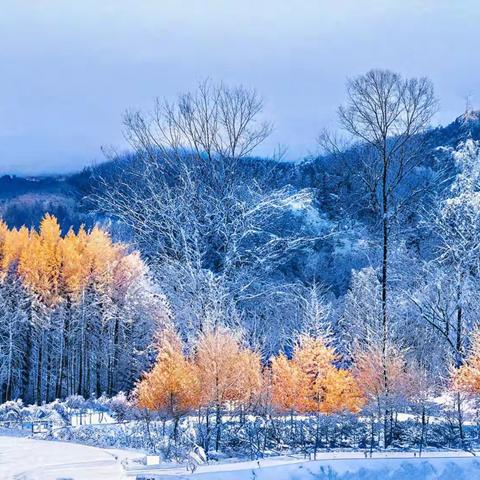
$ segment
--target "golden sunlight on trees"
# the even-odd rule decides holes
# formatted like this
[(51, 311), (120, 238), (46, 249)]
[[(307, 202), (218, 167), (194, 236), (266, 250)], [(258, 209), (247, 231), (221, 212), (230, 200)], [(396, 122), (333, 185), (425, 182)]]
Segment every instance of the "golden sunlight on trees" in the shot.
[[(368, 400), (376, 403), (387, 400), (396, 395), (401, 395), (408, 391), (409, 379), (404, 356), (401, 351), (393, 347), (389, 348), (388, 355), (384, 357), (381, 345), (376, 345), (364, 350), (358, 350), (355, 354), (355, 360), (354, 373), (363, 393)], [(384, 375), (393, 380), (388, 391), (385, 391)], [(384, 364), (384, 358), (388, 359)], [(386, 372), (383, 371), (385, 366)]]
[(184, 355), (182, 343), (177, 333), (169, 329), (161, 335), (158, 344), (158, 354), (156, 362), (153, 367), (138, 384), (136, 390), (137, 403), (141, 407), (161, 413), (167, 418), (173, 418), (176, 425), (180, 416), (197, 409), (204, 409), (208, 425), (210, 429), (209, 417), (211, 412), (215, 413), (216, 446), (218, 450), (221, 436), (222, 410), (232, 405), (243, 408), (248, 407), (261, 389), (262, 381), (260, 356), (242, 345), (238, 338), (228, 330), (220, 327), (201, 335), (197, 343), (194, 354), (190, 360)]
[[(16, 397), (29, 401), (39, 402), (74, 394), (88, 395), (105, 393), (112, 394), (122, 389), (128, 390), (150, 362), (149, 348), (155, 331), (169, 316), (167, 301), (155, 291), (149, 279), (147, 270), (138, 253), (130, 251), (127, 245), (113, 242), (108, 233), (97, 227), (88, 232), (82, 227), (76, 233), (72, 230), (63, 236), (56, 218), (47, 214), (42, 220), (38, 231), (26, 228), (10, 229), (0, 221), (0, 285), (6, 301), (16, 305), (15, 327), (8, 322), (0, 326), (0, 365), (6, 351), (6, 375), (0, 370), (0, 396), (6, 400)], [(13, 351), (22, 352), (23, 358), (13, 358)]]
[(345, 411), (358, 412), (364, 404), (363, 394), (351, 372), (337, 367), (335, 363), (338, 359), (333, 349), (328, 346), (323, 339), (306, 336), (301, 337), (294, 350), (292, 360), (281, 354), (271, 359), (271, 367), (262, 373), (261, 360), (257, 353), (242, 345), (239, 338), (226, 328), (219, 327), (201, 335), (190, 358), (184, 354), (182, 343), (177, 334), (169, 330), (160, 336), (156, 363), (137, 385), (136, 394), (139, 406), (161, 413), (167, 418), (175, 418), (197, 409), (204, 411), (208, 428), (210, 414), (215, 413), (216, 445), (220, 442), (221, 427), (223, 411), (236, 407), (242, 410), (263, 399), (270, 398), (275, 409), (281, 413), (325, 414), (340, 413)]
[(177, 422), (181, 416), (198, 407), (199, 403), (199, 384), (195, 366), (184, 356), (182, 343), (177, 333), (169, 327), (161, 336), (158, 343), (158, 353), (156, 361), (153, 367), (137, 385), (135, 392), (137, 402), (140, 407), (159, 412), (166, 418), (173, 418)]
[[(412, 396), (412, 372), (408, 367), (404, 353), (394, 345), (388, 344), (385, 353), (382, 345), (378, 343), (354, 351), (354, 364), (353, 371), (356, 379), (368, 404), (372, 407), (372, 423), (374, 412), (378, 412), (379, 420), (383, 420), (383, 443), (386, 447), (391, 443), (393, 435), (395, 406), (400, 404), (406, 399)], [(389, 378), (389, 383), (385, 382), (385, 378)]]
[(294, 425), (293, 418), (294, 413), (314, 414), (316, 418), (314, 453), (315, 459), (320, 437), (320, 415), (344, 412), (344, 411), (359, 412), (364, 403), (363, 397), (355, 379), (349, 371), (337, 368), (334, 364), (338, 359), (334, 351), (322, 337), (314, 337), (307, 335), (302, 335), (296, 343), (291, 361), (283, 353), (271, 360), (272, 380), (272, 404), (278, 411), (290, 411), (292, 430)]
[(183, 345), (177, 333), (168, 330), (162, 334), (158, 344), (158, 357), (153, 367), (138, 384), (135, 392), (138, 406), (157, 413), (165, 419), (173, 419), (175, 442), (180, 416), (195, 413), (206, 422), (202, 443), (207, 454), (212, 440), (216, 451), (220, 449), (225, 417), (231, 421), (233, 417), (238, 416), (240, 424), (245, 421), (245, 414), (253, 406), (253, 411), (261, 405), (268, 410), (272, 407), (280, 414), (289, 413), (293, 432), (295, 415), (300, 414), (315, 419), (315, 454), (320, 441), (321, 416), (349, 412), (359, 413), (365, 402), (363, 394), (351, 372), (336, 366), (338, 356), (322, 337), (301, 336), (296, 345), (291, 359), (282, 353), (271, 359), (271, 367), (262, 370), (260, 355), (242, 344), (240, 337), (225, 327), (219, 326), (200, 335), (190, 355), (185, 354)]
[(272, 401), (277, 410), (281, 412), (295, 412), (302, 411), (304, 399), (306, 398), (306, 375), (302, 372), (297, 363), (290, 360), (282, 353), (271, 359), (272, 385)]
[(220, 446), (222, 418), (222, 409), (229, 401), (246, 407), (252, 400), (254, 395), (259, 392), (261, 385), (261, 365), (259, 355), (252, 351), (242, 346), (238, 338), (228, 330), (220, 327), (202, 335), (197, 343), (195, 357), (201, 388), (201, 404), (206, 410), (207, 422), (209, 415), (209, 409), (215, 409), (216, 437), (215, 445), (217, 451)]
[[(106, 288), (108, 283), (114, 283), (117, 265), (123, 266), (127, 257), (132, 264), (140, 262), (137, 254), (129, 254), (125, 245), (113, 243), (108, 234), (97, 227), (88, 233), (81, 227), (77, 234), (71, 230), (63, 238), (56, 218), (47, 214), (41, 221), (39, 232), (25, 228), (9, 230), (4, 223), (0, 223), (0, 238), (1, 272), (3, 277), (12, 269), (18, 274), (23, 284), (49, 306), (57, 304), (67, 295), (74, 297), (91, 281)], [(138, 267), (133, 269), (138, 275)]]
[(298, 413), (335, 413), (343, 411), (358, 412), (363, 404), (363, 398), (357, 383), (349, 371), (337, 368), (334, 364), (337, 358), (332, 348), (328, 347), (323, 338), (315, 338), (308, 336), (302, 336), (295, 347), (291, 361), (282, 354), (272, 360), (272, 398), (274, 406), (281, 411), (294, 411)]
[(197, 344), (195, 359), (202, 388), (202, 404), (206, 406), (216, 406), (221, 405), (228, 401), (235, 401), (247, 403), (260, 388), (261, 382), (260, 358), (257, 354), (242, 346), (234, 334), (224, 328), (218, 328), (201, 336)]

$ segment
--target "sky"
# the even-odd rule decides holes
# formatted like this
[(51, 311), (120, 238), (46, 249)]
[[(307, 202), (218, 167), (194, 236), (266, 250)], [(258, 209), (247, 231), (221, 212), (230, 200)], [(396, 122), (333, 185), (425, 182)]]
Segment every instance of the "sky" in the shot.
[(429, 76), (434, 84), (441, 105), (434, 124), (447, 124), (464, 111), (467, 97), (473, 107), (480, 108), (480, 53), (479, 44), (480, 0), (124, 0), (1, 0), (0, 14), (0, 173), (28, 174), (67, 173), (104, 160), (102, 147), (121, 151), (128, 148), (123, 136), (122, 117), (127, 109), (149, 111), (157, 97), (173, 100), (178, 94), (193, 89), (204, 79), (255, 88), (264, 98), (266, 118), (274, 123), (274, 133), (257, 153), (269, 156), (279, 144), (287, 148), (287, 159), (300, 159), (315, 152), (318, 133), (324, 128), (337, 128), (336, 108), (344, 99), (346, 78), (362, 74), (372, 68), (387, 68), (409, 76)]

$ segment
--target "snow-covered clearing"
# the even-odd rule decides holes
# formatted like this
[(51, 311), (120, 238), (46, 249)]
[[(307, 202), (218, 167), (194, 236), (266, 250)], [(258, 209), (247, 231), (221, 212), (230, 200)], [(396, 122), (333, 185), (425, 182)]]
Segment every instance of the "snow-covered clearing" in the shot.
[(136, 462), (130, 462), (130, 467), (126, 472), (122, 465), (127, 458), (131, 459), (143, 455), (127, 450), (104, 449), (77, 444), (17, 437), (0, 436), (0, 480), (90, 480), (146, 478), (151, 479), (170, 479), (239, 480), (360, 480), (472, 480), (480, 478), (480, 460), (465, 452), (428, 452), (424, 458), (413, 458), (411, 453), (374, 453), (374, 458), (365, 458), (362, 452), (326, 452), (319, 455), (320, 459), (316, 461), (306, 461), (299, 457), (274, 457), (257, 461), (249, 461), (198, 466), (193, 475), (183, 466), (164, 465), (156, 467), (133, 467)]
[(126, 450), (104, 449), (66, 442), (48, 441), (20, 437), (0, 436), (0, 480), (68, 480), (91, 480), (122, 479), (126, 477), (121, 462), (125, 458), (139, 455)]

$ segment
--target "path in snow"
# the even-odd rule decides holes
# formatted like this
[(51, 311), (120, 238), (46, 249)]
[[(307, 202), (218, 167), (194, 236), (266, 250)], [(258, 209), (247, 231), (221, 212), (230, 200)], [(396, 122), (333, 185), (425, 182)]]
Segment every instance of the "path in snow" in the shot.
[(107, 480), (115, 480), (125, 478), (123, 469), (120, 462), (122, 458), (135, 455), (127, 451), (111, 449), (104, 449), (71, 443), (5, 436), (0, 436), (0, 480)]

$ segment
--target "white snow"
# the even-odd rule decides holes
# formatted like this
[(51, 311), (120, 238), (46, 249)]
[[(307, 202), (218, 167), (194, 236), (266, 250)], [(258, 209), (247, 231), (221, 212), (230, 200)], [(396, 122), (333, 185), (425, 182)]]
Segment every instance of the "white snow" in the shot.
[[(306, 461), (300, 456), (287, 456), (266, 458), (258, 461), (249, 461), (203, 465), (198, 466), (192, 475), (185, 466), (170, 464), (155, 466), (141, 465), (131, 460), (142, 458), (143, 454), (128, 450), (104, 449), (77, 444), (16, 437), (0, 436), (0, 480), (57, 480), (61, 479), (80, 480), (130, 479), (141, 478), (165, 479), (232, 480), (382, 480), (387, 479), (404, 480), (469, 480), (480, 479), (480, 460), (466, 452), (426, 452), (423, 458), (414, 458), (412, 452), (375, 452), (372, 458), (365, 458), (363, 452), (321, 452), (317, 461)], [(126, 472), (122, 465), (128, 466)]]
[(126, 478), (122, 464), (125, 459), (143, 455), (125, 450), (104, 449), (71, 443), (5, 436), (0, 436), (0, 480), (67, 480), (92, 480), (121, 479)]
[(442, 452), (427, 458), (413, 458), (413, 453), (374, 454), (374, 459), (366, 458), (360, 453), (327, 453), (320, 455), (325, 460), (307, 461), (293, 457), (283, 457), (271, 458), (255, 461), (199, 466), (192, 475), (183, 467), (138, 468), (127, 473), (128, 478), (142, 478), (172, 480), (176, 478), (187, 478), (209, 480), (361, 480), (384, 480), (388, 479), (403, 480), (472, 480), (480, 478), (480, 461), (468, 454), (462, 453), (457, 457), (448, 452)]

